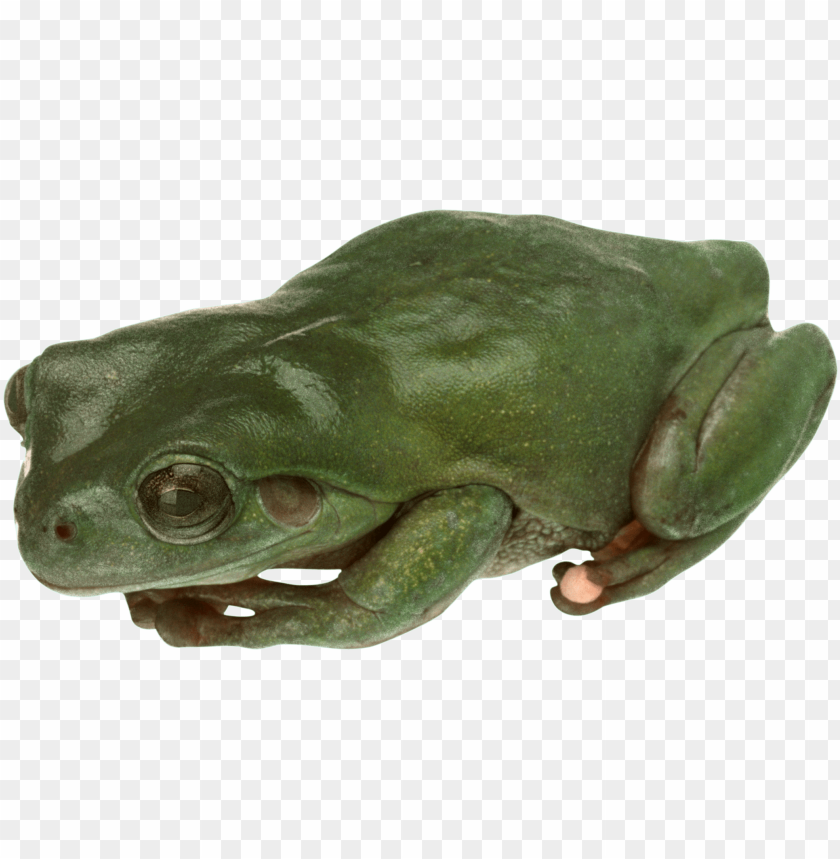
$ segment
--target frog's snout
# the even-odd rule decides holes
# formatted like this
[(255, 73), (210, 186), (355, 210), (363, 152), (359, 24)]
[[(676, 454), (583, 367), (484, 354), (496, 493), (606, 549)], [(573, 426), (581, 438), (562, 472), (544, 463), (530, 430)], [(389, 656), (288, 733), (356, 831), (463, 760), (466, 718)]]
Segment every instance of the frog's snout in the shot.
[(92, 527), (89, 517), (71, 505), (62, 502), (54, 505), (47, 503), (30, 504), (27, 497), (18, 498), (13, 508), (18, 530), (18, 545), (25, 564), (35, 578), (45, 586), (59, 593), (77, 596), (87, 596), (108, 593), (114, 590), (113, 586), (90, 587), (85, 585), (91, 579), (84, 558), (84, 536)]
[[(77, 596), (97, 595), (110, 592), (110, 588), (84, 587), (73, 584), (73, 573), (65, 575), (66, 581), (52, 581), (60, 576), (55, 574), (54, 570), (68, 569), (63, 564), (54, 565), (37, 562), (39, 555), (54, 558), (61, 553), (63, 546), (72, 543), (76, 537), (78, 530), (74, 522), (66, 518), (60, 518), (53, 523), (51, 528), (45, 525), (41, 526), (42, 534), (34, 545), (41, 548), (26, 552), (23, 547), (29, 542), (36, 542), (26, 538), (30, 535), (22, 533), (19, 525), (19, 541), (22, 556), (33, 576), (42, 584), (50, 589), (62, 594)], [(43, 570), (50, 570), (45, 577)]]

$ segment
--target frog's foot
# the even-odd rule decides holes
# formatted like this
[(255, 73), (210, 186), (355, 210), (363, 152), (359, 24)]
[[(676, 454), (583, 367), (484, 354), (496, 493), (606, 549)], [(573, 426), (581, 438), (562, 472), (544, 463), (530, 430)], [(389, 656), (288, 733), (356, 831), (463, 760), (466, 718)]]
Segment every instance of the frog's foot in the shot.
[[(159, 589), (126, 593), (125, 596), (133, 623), (140, 628), (149, 629), (155, 629), (156, 620), (159, 608), (165, 603), (184, 597), (186, 589), (175, 588), (177, 589)], [(206, 605), (211, 608), (217, 613), (223, 615), (229, 604), (211, 596), (204, 600)]]
[[(258, 621), (253, 627), (259, 627), (259, 619), (283, 609), (310, 609), (318, 606), (327, 587), (316, 585), (301, 586), (271, 581), (256, 576), (239, 582), (220, 585), (199, 584), (171, 589), (156, 589), (125, 594), (133, 622), (141, 628), (156, 629), (166, 643), (176, 647), (198, 646), (226, 642), (220, 641), (233, 630), (243, 631), (254, 616)], [(226, 616), (225, 612), (230, 605), (254, 612), (253, 616)]]
[(550, 595), (556, 607), (563, 613), (580, 616), (592, 613), (607, 605), (652, 593), (672, 578), (711, 552), (734, 532), (746, 515), (709, 534), (695, 539), (676, 541), (663, 540), (650, 532), (636, 519), (620, 530), (612, 542), (600, 550), (593, 552), (593, 560), (577, 565), (567, 562), (556, 564), (552, 571), (558, 585), (551, 590)]
[[(567, 562), (557, 564), (552, 572), (559, 585), (551, 590), (551, 597), (558, 609), (567, 614), (578, 615), (588, 614), (613, 601), (611, 594), (605, 591), (615, 578), (609, 561), (633, 555), (636, 551), (656, 541), (655, 536), (646, 530), (636, 519), (619, 531), (608, 545), (592, 553), (594, 560), (578, 565)], [(637, 574), (652, 571), (638, 569)], [(623, 565), (626, 574), (626, 561)]]
[(155, 629), (164, 606), (176, 602), (182, 603), (182, 610), (192, 607), (204, 618), (208, 609), (222, 617), (229, 606), (237, 606), (257, 613), (281, 606), (301, 604), (303, 594), (310, 592), (313, 586), (306, 587), (274, 582), (256, 576), (241, 582), (221, 585), (208, 585), (200, 584), (177, 588), (139, 591), (125, 594), (132, 620), (136, 626), (147, 629)]
[(550, 593), (553, 602), (561, 612), (572, 615), (585, 615), (611, 604), (647, 595), (657, 590), (677, 575), (697, 563), (717, 548), (736, 531), (754, 508), (750, 508), (742, 514), (707, 534), (684, 540), (665, 540), (651, 533), (638, 520), (634, 520), (622, 529), (608, 546), (593, 553), (593, 560), (577, 565), (566, 562), (555, 565), (552, 572), (558, 584)]

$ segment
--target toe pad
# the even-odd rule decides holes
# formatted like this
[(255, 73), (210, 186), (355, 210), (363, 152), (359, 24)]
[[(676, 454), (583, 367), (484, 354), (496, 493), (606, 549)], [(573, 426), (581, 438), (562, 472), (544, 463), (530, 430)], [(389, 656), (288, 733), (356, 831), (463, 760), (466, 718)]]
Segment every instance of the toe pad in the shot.
[(567, 600), (577, 603), (588, 603), (597, 599), (603, 591), (603, 587), (594, 583), (589, 580), (585, 565), (578, 565), (568, 569), (559, 583), (561, 593)]

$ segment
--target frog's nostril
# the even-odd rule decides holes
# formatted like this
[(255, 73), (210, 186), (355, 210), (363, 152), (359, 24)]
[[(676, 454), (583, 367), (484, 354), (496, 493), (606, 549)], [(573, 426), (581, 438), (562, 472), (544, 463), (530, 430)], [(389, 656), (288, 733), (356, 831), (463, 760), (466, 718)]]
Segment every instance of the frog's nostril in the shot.
[(76, 526), (71, 522), (63, 522), (55, 525), (55, 534), (57, 538), (63, 541), (70, 541), (76, 536)]

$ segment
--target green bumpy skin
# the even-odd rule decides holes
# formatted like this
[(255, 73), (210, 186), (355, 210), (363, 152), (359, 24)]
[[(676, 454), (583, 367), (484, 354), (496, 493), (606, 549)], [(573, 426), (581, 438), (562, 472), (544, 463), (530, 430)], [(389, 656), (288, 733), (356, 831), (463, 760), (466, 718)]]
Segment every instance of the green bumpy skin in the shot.
[[(583, 615), (613, 603), (650, 593), (722, 545), (805, 450), (825, 413), (837, 373), (827, 335), (808, 322), (777, 333), (768, 322), (768, 270), (756, 248), (742, 241), (677, 242), (601, 231), (547, 216), (427, 210), (364, 232), (263, 300), (187, 312), (119, 329), (95, 339), (53, 345), (13, 376), (6, 387), (5, 408), (27, 451), (14, 502), (21, 557), (46, 587), (72, 596), (124, 592), (134, 621), (174, 646), (303, 644), (342, 648), (371, 646), (399, 635), (439, 615), (475, 579), (508, 574), (576, 547), (592, 552), (592, 561), (556, 564), (551, 599), (563, 613)], [(334, 569), (342, 572), (326, 584), (298, 586), (261, 579), (258, 573), (276, 567)], [(230, 604), (253, 610), (249, 618), (224, 615)]]

